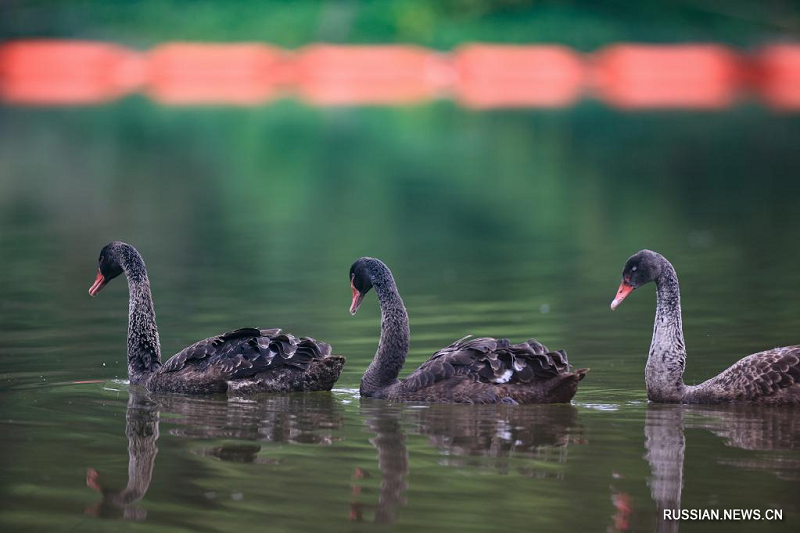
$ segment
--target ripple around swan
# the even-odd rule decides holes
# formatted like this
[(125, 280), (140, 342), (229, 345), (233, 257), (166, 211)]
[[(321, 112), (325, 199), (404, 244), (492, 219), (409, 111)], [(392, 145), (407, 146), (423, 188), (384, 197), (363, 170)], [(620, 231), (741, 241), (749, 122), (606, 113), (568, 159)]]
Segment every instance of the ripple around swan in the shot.
[[(190, 528), (222, 516), (244, 516), (247, 522), (266, 515), (282, 517), (286, 524), (300, 528), (313, 508), (301, 496), (311, 491), (323, 501), (312, 511), (339, 529), (343, 513), (350, 521), (391, 522), (410, 527), (458, 509), (458, 501), (496, 490), (504, 494), (522, 493), (540, 504), (528, 520), (563, 523), (561, 499), (585, 491), (586, 513), (603, 524), (615, 519), (605, 505), (591, 505), (593, 492), (605, 493), (613, 501), (653, 502), (660, 508), (694, 501), (693, 493), (682, 490), (703, 484), (715, 491), (732, 482), (741, 488), (766, 474), (773, 479), (768, 497), (792, 517), (798, 510), (780, 494), (800, 478), (796, 453), (798, 437), (794, 413), (785, 410), (649, 405), (642, 402), (528, 406), (402, 405), (373, 400), (357, 400), (355, 389), (250, 399), (198, 398), (109, 390), (98, 384), (15, 391), (14, 403), (27, 401), (16, 419), (2, 420), (6, 435), (15, 434), (14, 442), (29, 441), (36, 447), (57, 445), (59, 451), (42, 458), (42, 471), (20, 463), (8, 472), (29, 471), (29, 487), (43, 487), (15, 498), (20, 509), (30, 512), (40, 503), (54, 499), (62, 503), (34, 521), (44, 526), (54, 517), (69, 524), (82, 515), (139, 520)], [(698, 481), (692, 472), (710, 467), (730, 470), (734, 477)], [(628, 509), (629, 519), (642, 525), (652, 518), (647, 507)], [(476, 519), (462, 509), (452, 526), (467, 527)], [(296, 502), (266, 509), (254, 506), (254, 502), (277, 502), (282, 497)], [(597, 458), (613, 451), (615, 458), (596, 469)], [(425, 502), (444, 493), (449, 496), (434, 507)], [(8, 452), (17, 457), (24, 452), (12, 442)], [(86, 441), (86, 434), (102, 436), (102, 440)], [(9, 524), (16, 524), (14, 516), (5, 516)], [(577, 516), (565, 520), (578, 526)]]

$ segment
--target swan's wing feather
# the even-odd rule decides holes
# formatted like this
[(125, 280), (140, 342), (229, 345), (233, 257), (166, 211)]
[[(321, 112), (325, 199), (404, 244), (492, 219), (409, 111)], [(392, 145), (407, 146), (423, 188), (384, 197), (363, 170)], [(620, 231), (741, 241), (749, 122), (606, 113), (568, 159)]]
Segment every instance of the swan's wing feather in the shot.
[(562, 350), (551, 352), (542, 344), (533, 339), (521, 344), (511, 344), (507, 339), (479, 338), (465, 337), (434, 354), (429, 360), (425, 362), (404, 381), (404, 388), (411, 390), (419, 390), (442, 380), (458, 375), (465, 375), (476, 381), (500, 384), (526, 383), (536, 379), (547, 379), (570, 371), (566, 353)]
[(314, 360), (331, 355), (330, 345), (305, 337), (299, 339), (278, 329), (243, 328), (200, 341), (186, 348), (168, 360), (163, 366), (161, 372), (177, 372), (189, 367), (196, 371), (207, 372), (212, 368), (215, 372), (229, 379), (240, 379), (262, 372), (281, 367), (292, 367), (304, 372)]
[(742, 359), (720, 374), (707, 382), (711, 386), (733, 393), (733, 399), (746, 401), (774, 394), (780, 390), (800, 383), (800, 346), (790, 346), (753, 354)]

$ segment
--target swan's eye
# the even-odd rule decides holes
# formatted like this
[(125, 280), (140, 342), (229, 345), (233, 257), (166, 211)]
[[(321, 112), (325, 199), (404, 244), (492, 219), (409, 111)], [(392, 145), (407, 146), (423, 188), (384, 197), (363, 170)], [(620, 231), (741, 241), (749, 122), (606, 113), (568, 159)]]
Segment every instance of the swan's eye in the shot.
[(637, 271), (638, 267), (637, 266), (633, 266), (631, 270), (633, 272)]

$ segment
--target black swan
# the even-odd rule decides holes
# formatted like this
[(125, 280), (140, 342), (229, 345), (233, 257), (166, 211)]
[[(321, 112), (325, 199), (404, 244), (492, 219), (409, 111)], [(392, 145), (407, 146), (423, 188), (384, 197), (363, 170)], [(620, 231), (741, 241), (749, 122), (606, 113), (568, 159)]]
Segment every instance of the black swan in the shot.
[(379, 348), (361, 380), (360, 391), (362, 396), (400, 401), (448, 402), (459, 403), (550, 403), (569, 402), (576, 393), (578, 383), (584, 376), (588, 369), (571, 371), (564, 350), (552, 352), (534, 339), (518, 344), (511, 344), (505, 339), (466, 337), (437, 352), (404, 380), (397, 379), (408, 352), (410, 332), (407, 313), (389, 268), (378, 259), (365, 257), (356, 261), (350, 268), (350, 280), (353, 297), (350, 312), (355, 315), (367, 292), (374, 287), (377, 294), (382, 315)]
[(615, 298), (611, 304), (612, 311), (635, 289), (655, 280), (657, 288), (657, 306), (654, 329), (645, 374), (648, 397), (651, 401), (666, 403), (709, 403), (750, 402), (762, 404), (800, 404), (800, 346), (781, 347), (750, 355), (742, 359), (717, 376), (695, 386), (684, 384), (683, 377), (686, 355), (683, 333), (678, 279), (672, 264), (660, 254), (649, 250), (642, 250), (633, 255), (626, 263), (622, 274), (622, 280)]
[(96, 280), (89, 290), (89, 295), (94, 296), (112, 279), (123, 273), (127, 276), (129, 291), (129, 320), (127, 342), (128, 375), (131, 383), (142, 386), (151, 391), (196, 394), (229, 393), (238, 395), (265, 392), (282, 392), (330, 390), (340, 375), (345, 359), (331, 354), (331, 346), (310, 338), (297, 338), (278, 329), (243, 328), (199, 341), (178, 353), (162, 364), (159, 339), (149, 282), (144, 262), (138, 251), (131, 245), (121, 242), (113, 242), (101, 249)]

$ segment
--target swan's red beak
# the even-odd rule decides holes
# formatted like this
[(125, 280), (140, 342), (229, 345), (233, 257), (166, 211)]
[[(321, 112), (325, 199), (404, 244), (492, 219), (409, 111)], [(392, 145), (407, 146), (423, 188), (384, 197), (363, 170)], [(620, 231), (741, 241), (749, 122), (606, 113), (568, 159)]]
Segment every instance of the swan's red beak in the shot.
[(617, 292), (616, 296), (610, 305), (611, 310), (614, 310), (634, 289), (634, 287), (623, 280), (620, 285)]
[(99, 473), (93, 468), (88, 468), (86, 478), (86, 486), (98, 492), (102, 492), (102, 485)]
[(359, 292), (354, 286), (351, 281), (351, 287), (353, 296), (352, 297), (352, 302), (350, 307), (350, 311), (351, 315), (355, 315), (359, 308), (363, 300), (364, 295)]
[(97, 275), (94, 282), (88, 292), (93, 298), (107, 283), (99, 268), (98, 269)]

